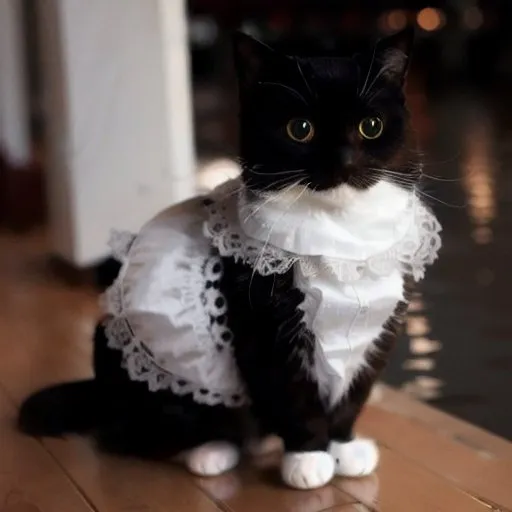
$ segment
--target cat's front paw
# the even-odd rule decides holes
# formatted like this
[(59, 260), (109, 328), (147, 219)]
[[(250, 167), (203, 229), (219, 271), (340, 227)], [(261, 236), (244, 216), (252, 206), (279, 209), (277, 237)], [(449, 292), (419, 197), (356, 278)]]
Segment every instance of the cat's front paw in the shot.
[(216, 442), (210, 442), (195, 448), (186, 454), (185, 462), (189, 470), (193, 473), (200, 476), (217, 476), (230, 470), (238, 464), (239, 458), (239, 451), (237, 447), (229, 443), (218, 441)]
[(321, 451), (315, 452), (298, 452), (286, 453), (283, 458), (281, 468), (282, 477), (285, 483), (291, 487), (299, 489), (312, 489), (321, 487), (327, 484), (331, 480), (334, 475), (334, 461), (329, 453)]
[(337, 475), (351, 477), (362, 477), (370, 474), (377, 468), (379, 457), (379, 452), (376, 443), (370, 439), (355, 439), (352, 441), (343, 443), (332, 441), (329, 447), (329, 452), (335, 463), (335, 471)]

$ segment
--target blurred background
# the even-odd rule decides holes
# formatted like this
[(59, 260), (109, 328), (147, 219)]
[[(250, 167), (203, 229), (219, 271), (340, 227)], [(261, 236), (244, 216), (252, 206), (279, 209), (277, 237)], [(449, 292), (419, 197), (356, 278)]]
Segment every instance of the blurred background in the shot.
[[(340, 50), (344, 53), (376, 36), (390, 34), (412, 24), (417, 28), (417, 42), (407, 90), (414, 126), (425, 156), (424, 199), (433, 207), (444, 227), (444, 247), (439, 262), (431, 269), (411, 304), (406, 333), (383, 380), (420, 399), (503, 436), (512, 438), (512, 414), (509, 403), (512, 386), (512, 327), (510, 262), (512, 258), (512, 172), (512, 2), (506, 0), (389, 1), (385, 0), (113, 0), (0, 0), (0, 223), (0, 264), (18, 269), (17, 281), (9, 281), (10, 291), (33, 277), (33, 261), (26, 263), (23, 250), (56, 264), (67, 276), (92, 269), (101, 285), (102, 269), (109, 265), (106, 243), (110, 227), (134, 230), (163, 207), (236, 174), (237, 131), (236, 90), (230, 52), (230, 32), (238, 27), (260, 39), (292, 53)], [(12, 298), (0, 276), (0, 307)], [(77, 279), (68, 280), (66, 286), (77, 286)], [(58, 280), (63, 272), (44, 278)]]

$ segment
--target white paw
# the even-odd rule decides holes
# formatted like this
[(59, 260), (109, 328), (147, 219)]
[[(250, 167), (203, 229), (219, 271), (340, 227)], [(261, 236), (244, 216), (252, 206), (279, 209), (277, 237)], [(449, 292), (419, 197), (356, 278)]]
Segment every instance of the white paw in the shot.
[(186, 464), (189, 470), (193, 473), (200, 476), (216, 476), (228, 471), (236, 466), (239, 460), (239, 451), (236, 446), (226, 442), (217, 441), (219, 442), (210, 442), (195, 448), (186, 454)]
[(374, 441), (369, 439), (355, 439), (347, 443), (343, 443), (332, 441), (329, 447), (329, 452), (334, 460), (336, 474), (340, 476), (357, 477), (365, 476), (371, 474), (376, 468), (378, 463), (379, 457), (378, 447)]
[(291, 487), (299, 489), (312, 489), (321, 487), (325, 485), (331, 480), (334, 475), (334, 461), (329, 453), (321, 451), (315, 452), (302, 452), (286, 453), (283, 458), (281, 466), (281, 472), (284, 482)]

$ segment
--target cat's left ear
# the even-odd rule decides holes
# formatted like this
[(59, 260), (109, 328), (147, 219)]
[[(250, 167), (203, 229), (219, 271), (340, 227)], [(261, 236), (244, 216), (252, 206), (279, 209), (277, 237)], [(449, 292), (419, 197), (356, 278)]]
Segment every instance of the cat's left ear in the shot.
[(409, 65), (414, 39), (414, 28), (410, 26), (399, 32), (388, 37), (382, 39), (376, 44), (375, 54), (381, 66), (381, 75), (391, 82), (399, 85), (403, 85)]

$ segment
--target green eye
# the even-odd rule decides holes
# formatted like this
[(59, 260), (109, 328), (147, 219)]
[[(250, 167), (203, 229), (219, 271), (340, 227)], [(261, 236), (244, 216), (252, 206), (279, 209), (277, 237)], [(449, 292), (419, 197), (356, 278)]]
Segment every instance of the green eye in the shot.
[(367, 117), (360, 122), (358, 127), (360, 135), (364, 138), (370, 140), (376, 139), (382, 135), (384, 128), (384, 124), (381, 118), (377, 117)]
[(315, 132), (313, 124), (309, 120), (305, 119), (291, 119), (287, 124), (286, 128), (288, 136), (293, 140), (297, 142), (303, 143), (307, 143), (311, 141), (314, 136)]

